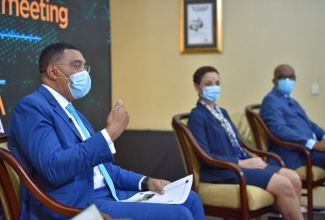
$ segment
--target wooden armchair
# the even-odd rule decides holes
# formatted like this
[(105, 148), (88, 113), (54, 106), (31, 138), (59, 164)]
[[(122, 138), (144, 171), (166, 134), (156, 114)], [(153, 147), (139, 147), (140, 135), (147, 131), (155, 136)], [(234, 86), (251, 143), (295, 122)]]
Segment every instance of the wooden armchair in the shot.
[(301, 194), (304, 196), (307, 196), (307, 201), (308, 219), (311, 220), (313, 219), (313, 193), (312, 189), (317, 186), (322, 186), (325, 181), (325, 170), (317, 166), (313, 166), (309, 151), (303, 146), (296, 144), (282, 141), (274, 136), (270, 131), (259, 114), (260, 104), (254, 104), (246, 107), (245, 111), (247, 119), (252, 131), (255, 143), (257, 148), (264, 151), (268, 151), (267, 143), (268, 139), (272, 140), (273, 142), (277, 144), (285, 147), (294, 148), (300, 151), (306, 158), (306, 165), (299, 168), (295, 170), (301, 178), (302, 182), (302, 188), (306, 189), (306, 193)]
[[(274, 197), (268, 192), (258, 187), (246, 185), (246, 180), (244, 175), (239, 166), (235, 164), (215, 159), (208, 155), (199, 145), (190, 131), (186, 126), (189, 113), (182, 113), (174, 116), (172, 120), (172, 126), (177, 139), (179, 148), (185, 169), (187, 175), (193, 174), (194, 179), (192, 189), (198, 193), (202, 201), (206, 215), (224, 218), (225, 219), (236, 219), (247, 220), (253, 218), (255, 218), (267, 213), (273, 212)], [(224, 184), (202, 183), (200, 177), (200, 164), (198, 160), (198, 157), (210, 164), (232, 170), (237, 176), (239, 180), (239, 184)], [(245, 149), (246, 149), (263, 157), (271, 157), (283, 165), (283, 161), (277, 155), (251, 148), (243, 141)]]
[(3, 206), (6, 218), (6, 219), (11, 220), (18, 220), (21, 212), (20, 196), (19, 187), (19, 179), (38, 200), (47, 207), (52, 210), (56, 212), (65, 216), (71, 217), (76, 215), (83, 210), (81, 209), (72, 207), (64, 205), (50, 197), (38, 184), (33, 178), (25, 167), (7, 148), (7, 135), (0, 136), (0, 200)]

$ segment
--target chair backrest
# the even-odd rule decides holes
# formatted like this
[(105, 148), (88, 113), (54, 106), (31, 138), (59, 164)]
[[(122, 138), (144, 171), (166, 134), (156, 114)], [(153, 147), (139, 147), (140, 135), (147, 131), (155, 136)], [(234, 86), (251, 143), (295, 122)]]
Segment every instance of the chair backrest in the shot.
[[(29, 191), (44, 205), (48, 208), (62, 215), (71, 217), (77, 215), (82, 209), (67, 206), (55, 200), (43, 190), (31, 175), (25, 166), (21, 163), (19, 159), (8, 150), (4, 148), (6, 148), (7, 136), (0, 136), (0, 174), (0, 191), (1, 195), (0, 198), (3, 205), (5, 211), (6, 219), (13, 220), (19, 219), (20, 214), (21, 210), (20, 199), (19, 191), (17, 197), (14, 187), (14, 181), (17, 180), (16, 174), (19, 178), (20, 182), (24, 184)], [(9, 174), (14, 172), (14, 170), (15, 175)]]
[[(18, 219), (20, 214), (21, 207), (20, 198), (20, 193), (19, 189), (20, 189), (19, 181), (17, 177), (13, 171), (7, 163), (2, 160), (0, 160), (0, 198), (6, 219)], [(0, 139), (0, 148), (8, 150), (7, 149), (7, 136), (1, 136)]]
[[(297, 144), (287, 142), (279, 139), (271, 133), (271, 132), (259, 114), (260, 104), (254, 104), (246, 107), (245, 110), (247, 118), (253, 133), (254, 139), (256, 143), (257, 148), (263, 150), (267, 150), (267, 140), (270, 140), (276, 144), (292, 148), (295, 148), (301, 151), (306, 155), (309, 155), (309, 151), (304, 147)], [(311, 166), (311, 161), (306, 162)]]
[(201, 180), (200, 175), (201, 171), (200, 164), (196, 155), (193, 149), (198, 145), (190, 130), (187, 127), (187, 122), (189, 114), (190, 113), (182, 113), (184, 114), (179, 114), (174, 116), (172, 120), (172, 126), (175, 133), (179, 148), (181, 154), (184, 167), (187, 175), (193, 174), (193, 181), (192, 190), (197, 191), (198, 184), (199, 184)]
[(251, 129), (256, 148), (260, 150), (267, 151), (268, 151), (267, 143), (268, 137), (273, 136), (266, 125), (265, 124), (263, 120), (260, 116), (259, 114), (260, 108), (260, 104), (254, 104), (246, 107), (245, 111), (247, 119)]

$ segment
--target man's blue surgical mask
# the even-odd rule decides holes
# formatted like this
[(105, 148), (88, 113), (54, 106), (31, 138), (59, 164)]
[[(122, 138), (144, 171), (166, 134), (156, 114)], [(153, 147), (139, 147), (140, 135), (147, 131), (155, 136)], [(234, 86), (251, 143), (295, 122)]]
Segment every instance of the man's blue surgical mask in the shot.
[(213, 103), (217, 101), (218, 99), (219, 101), (221, 90), (220, 86), (207, 86), (201, 89), (203, 90), (202, 98), (209, 103)]
[[(78, 99), (84, 97), (90, 91), (91, 87), (91, 79), (89, 73), (85, 70), (82, 71), (71, 75), (70, 74), (70, 80), (72, 81), (72, 85), (70, 82), (68, 85), (70, 91), (72, 95), (75, 99)], [(61, 71), (56, 68), (63, 76), (64, 77), (57, 77), (59, 78), (63, 78), (67, 80), (69, 80), (69, 78), (65, 77), (64, 75)]]
[(294, 80), (287, 78), (285, 79), (278, 80), (278, 87), (279, 91), (286, 95), (290, 95), (290, 94), (293, 90), (295, 86), (295, 80)]

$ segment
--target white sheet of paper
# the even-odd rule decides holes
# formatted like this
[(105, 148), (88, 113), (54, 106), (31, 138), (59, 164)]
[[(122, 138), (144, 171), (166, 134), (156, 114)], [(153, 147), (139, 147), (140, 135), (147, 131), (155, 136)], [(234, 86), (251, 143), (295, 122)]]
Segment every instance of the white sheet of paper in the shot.
[(87, 208), (71, 219), (72, 220), (86, 220), (84, 219), (91, 220), (103, 220), (103, 217), (102, 217), (100, 212), (97, 207), (93, 204)]
[(125, 200), (121, 200), (118, 202), (140, 202), (155, 203), (176, 204), (181, 204), (185, 202), (190, 192), (192, 185), (193, 180), (193, 176), (192, 174), (169, 184), (164, 187), (165, 193), (164, 195), (161, 195), (157, 192), (150, 191), (140, 192), (136, 194), (130, 198)]

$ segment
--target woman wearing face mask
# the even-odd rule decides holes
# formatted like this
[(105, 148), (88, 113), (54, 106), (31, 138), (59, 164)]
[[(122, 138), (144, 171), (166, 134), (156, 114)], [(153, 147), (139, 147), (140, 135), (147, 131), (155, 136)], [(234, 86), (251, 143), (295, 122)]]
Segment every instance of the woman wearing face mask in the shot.
[[(193, 77), (194, 87), (198, 94), (199, 98), (196, 108), (193, 108), (189, 116), (188, 126), (199, 144), (210, 156), (217, 159), (238, 164), (243, 170), (248, 185), (253, 185), (262, 188), (266, 190), (275, 196), (277, 206), (284, 219), (294, 219), (296, 220), (303, 219), (300, 209), (301, 181), (299, 177), (294, 171), (276, 166), (268, 165), (260, 157), (252, 157), (249, 153), (245, 151), (239, 138), (238, 133), (228, 114), (225, 109), (220, 108), (216, 103), (220, 96), (221, 91), (219, 73), (215, 68), (209, 66), (205, 66), (196, 70)], [(238, 180), (235, 174), (228, 170), (209, 165), (200, 160), (202, 166), (201, 171), (202, 181), (210, 183), (222, 183), (237, 184)]]

